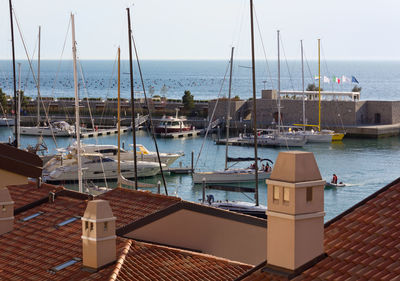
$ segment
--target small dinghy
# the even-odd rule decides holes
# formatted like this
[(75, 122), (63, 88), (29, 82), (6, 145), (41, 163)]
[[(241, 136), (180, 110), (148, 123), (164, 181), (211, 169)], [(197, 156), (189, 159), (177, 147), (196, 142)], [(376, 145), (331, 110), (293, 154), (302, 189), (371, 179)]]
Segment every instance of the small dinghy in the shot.
[(347, 185), (342, 182), (338, 183), (336, 183), (326, 182), (325, 187), (331, 188), (342, 187), (346, 186)]

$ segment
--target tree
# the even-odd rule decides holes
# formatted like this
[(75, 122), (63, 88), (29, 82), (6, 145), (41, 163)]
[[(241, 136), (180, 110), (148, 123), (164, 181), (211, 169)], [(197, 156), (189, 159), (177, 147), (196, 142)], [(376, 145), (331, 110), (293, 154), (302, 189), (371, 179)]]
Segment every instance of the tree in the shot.
[(184, 95), (182, 97), (182, 101), (185, 110), (190, 111), (194, 108), (194, 97), (189, 90), (185, 90)]
[(352, 90), (352, 92), (361, 92), (362, 88), (363, 87), (357, 87), (359, 86), (355, 85)]
[(6, 95), (2, 90), (0, 87), (0, 103), (3, 108), (5, 108), (7, 104), (7, 99)]
[[(306, 87), (306, 91), (318, 91), (318, 87), (314, 84), (308, 84), (307, 89)], [(320, 90), (321, 91), (323, 91), (322, 87)]]

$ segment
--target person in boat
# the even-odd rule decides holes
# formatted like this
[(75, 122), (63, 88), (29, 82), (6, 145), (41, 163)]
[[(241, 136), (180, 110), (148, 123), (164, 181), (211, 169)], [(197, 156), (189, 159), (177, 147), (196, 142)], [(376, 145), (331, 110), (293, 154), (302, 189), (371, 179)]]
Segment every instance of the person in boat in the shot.
[(249, 168), (250, 169), (255, 169), (256, 164), (254, 163), (252, 163)]
[(268, 172), (270, 172), (271, 168), (269, 165), (269, 163), (267, 162), (265, 167), (265, 171)]
[(336, 184), (337, 184), (337, 179), (338, 181), (336, 174), (333, 174), (333, 177), (331, 183)]

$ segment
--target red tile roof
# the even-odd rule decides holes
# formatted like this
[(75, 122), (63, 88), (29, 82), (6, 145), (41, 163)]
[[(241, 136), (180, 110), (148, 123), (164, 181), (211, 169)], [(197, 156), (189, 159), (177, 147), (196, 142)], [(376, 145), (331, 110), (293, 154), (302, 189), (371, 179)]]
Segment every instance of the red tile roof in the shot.
[[(292, 280), (399, 280), (400, 274), (400, 177), (399, 179), (380, 190), (325, 225), (325, 238), (324, 242), (326, 257)], [(258, 270), (242, 280), (248, 281), (269, 280), (287, 280), (287, 278)]]
[[(15, 218), (14, 231), (0, 235), (0, 280), (161, 280), (233, 280), (251, 268), (251, 266), (203, 254), (140, 242), (120, 237), (117, 238), (117, 262), (95, 273), (82, 270), (82, 262), (80, 261), (59, 271), (53, 273), (49, 270), (74, 258), (82, 258), (81, 225), (82, 220), (78, 219), (63, 226), (55, 227), (59, 223), (76, 216), (82, 216), (88, 202), (80, 194), (62, 189), (57, 195), (54, 203), (42, 202), (16, 214)], [(117, 227), (137, 220), (180, 202), (178, 198), (152, 194), (147, 192), (135, 191), (123, 189), (115, 189), (107, 194), (103, 194), (100, 198), (108, 200), (117, 219)], [(44, 185), (39, 189), (33, 184), (22, 186), (13, 186), (9, 188), (13, 199), (19, 207), (48, 196), (48, 192), (59, 188), (49, 185)], [(21, 220), (39, 212), (43, 213), (38, 216), (26, 221)]]
[(49, 197), (49, 192), (63, 190), (64, 188), (60, 186), (56, 186), (42, 183), (39, 189), (36, 182), (30, 181), (27, 185), (9, 186), (7, 187), (12, 198), (15, 203), (14, 208), (17, 209), (27, 205), (41, 199)]
[(154, 280), (234, 280), (239, 276), (251, 268), (252, 266), (215, 257), (203, 254), (156, 245), (129, 240), (125, 249), (123, 258), (118, 261), (117, 270), (114, 271), (113, 280), (127, 281), (134, 280), (149, 280), (149, 275)]
[(100, 199), (109, 200), (113, 213), (117, 218), (116, 227), (119, 228), (162, 210), (181, 202), (181, 198), (156, 194), (144, 191), (139, 191), (121, 188), (117, 188), (96, 197), (96, 199)]

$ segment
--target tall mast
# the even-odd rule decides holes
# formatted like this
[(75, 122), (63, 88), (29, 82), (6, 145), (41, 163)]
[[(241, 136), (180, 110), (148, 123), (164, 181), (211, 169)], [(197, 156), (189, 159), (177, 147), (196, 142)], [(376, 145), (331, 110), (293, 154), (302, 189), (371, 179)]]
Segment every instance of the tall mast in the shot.
[(257, 142), (257, 130), (256, 109), (256, 91), (255, 70), (255, 61), (254, 40), (253, 15), (253, 0), (250, 0), (250, 7), (251, 29), (251, 39), (252, 61), (252, 70), (253, 102), (253, 122), (254, 146), (255, 168), (255, 196), (256, 206), (260, 205), (259, 204), (258, 183), (258, 163)]
[(303, 100), (303, 121), (302, 119), (303, 126), (303, 130), (305, 130), (305, 126), (306, 122), (305, 118), (305, 97), (304, 80), (304, 68), (303, 51), (303, 42), (301, 39), (301, 56), (302, 74), (302, 90), (303, 96), (302, 94)]
[(130, 70), (130, 79), (131, 99), (132, 121), (133, 146), (134, 164), (135, 187), (136, 190), (138, 188), (137, 169), (137, 162), (136, 143), (136, 135), (135, 128), (136, 130), (135, 121), (135, 115), (134, 104), (135, 106), (134, 97), (134, 88), (133, 73), (133, 69), (132, 48), (132, 35), (130, 17), (130, 10), (131, 9), (127, 8), (128, 26), (128, 32), (129, 48)]
[(118, 47), (118, 109), (117, 114), (118, 128), (118, 164), (117, 168), (118, 176), (118, 187), (121, 187), (120, 178), (121, 173), (120, 162), (121, 158), (120, 160), (120, 47)]
[(82, 181), (82, 169), (80, 153), (81, 152), (80, 133), (80, 126), (79, 107), (78, 84), (77, 72), (76, 53), (75, 29), (74, 19), (74, 15), (72, 14), (71, 14), (72, 39), (73, 62), (74, 76), (75, 99), (75, 120), (76, 118), (75, 127), (75, 131), (77, 143), (77, 152), (78, 172), (78, 176), (79, 192), (81, 193), (83, 192)]
[(234, 48), (233, 46), (231, 50), (230, 69), (230, 78), (229, 82), (228, 101), (227, 111), (226, 130), (226, 140), (227, 138), (226, 145), (225, 166), (225, 170), (229, 169), (228, 168), (227, 165), (228, 151), (229, 133), (230, 122), (230, 118), (231, 100), (231, 90), (232, 78), (233, 60)]
[(38, 41), (38, 65), (37, 84), (37, 93), (38, 91), (37, 100), (37, 126), (41, 125), (40, 124), (40, 55), (41, 37), (41, 26), (39, 26)]
[(322, 130), (321, 129), (321, 93), (320, 86), (321, 82), (320, 65), (320, 39), (318, 39), (318, 79), (318, 88), (319, 104), (318, 102), (319, 108), (319, 112), (318, 127), (318, 131)]
[(13, 23), (12, 6), (12, 2), (13, 1), (9, 0), (10, 21), (11, 32), (12, 46), (12, 53), (13, 73), (13, 78), (14, 98), (14, 102), (15, 122), (15, 127), (14, 125), (15, 131), (15, 139), (14, 144), (18, 149), (18, 141), (19, 137), (18, 135), (19, 131), (19, 127), (17, 115), (17, 109), (18, 111), (17, 104), (17, 100), (16, 83), (16, 79), (15, 60), (15, 53), (14, 40)]
[[(21, 63), (18, 63), (18, 98), (18, 112), (17, 110), (18, 122), (17, 120), (18, 125), (20, 125), (21, 107)], [(18, 126), (17, 143), (20, 144), (20, 126)]]
[(280, 94), (281, 90), (280, 85), (280, 32), (281, 31), (277, 30), (277, 41), (278, 59), (278, 134), (280, 134), (281, 116), (281, 103)]

